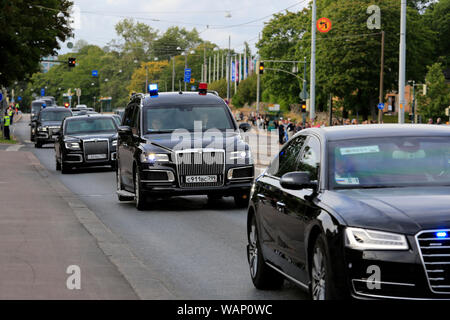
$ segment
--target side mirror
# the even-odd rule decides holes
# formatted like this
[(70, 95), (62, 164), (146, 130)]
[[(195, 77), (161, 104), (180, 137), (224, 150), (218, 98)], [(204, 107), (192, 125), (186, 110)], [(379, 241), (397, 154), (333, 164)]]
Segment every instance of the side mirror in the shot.
[(130, 135), (132, 134), (132, 130), (131, 127), (127, 126), (120, 126), (118, 129), (118, 133), (122, 135)]
[(316, 189), (317, 185), (317, 181), (312, 181), (311, 182), (310, 177), (308, 172), (303, 172), (297, 171), (299, 172), (292, 172), (284, 174), (281, 178), (280, 183), (281, 186), (286, 189), (293, 190), (298, 190), (312, 188), (312, 189)]
[(242, 123), (239, 125), (239, 129), (243, 131), (243, 132), (247, 132), (247, 131), (251, 130), (251, 125), (248, 123)]

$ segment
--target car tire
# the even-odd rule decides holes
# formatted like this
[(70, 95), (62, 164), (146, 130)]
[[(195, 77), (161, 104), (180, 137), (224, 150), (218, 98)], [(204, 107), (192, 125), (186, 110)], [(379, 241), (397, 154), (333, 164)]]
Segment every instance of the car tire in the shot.
[(41, 148), (42, 147), (42, 143), (40, 142), (35, 142), (35, 148)]
[(62, 158), (61, 159), (60, 163), (61, 169), (61, 173), (63, 174), (67, 174), (71, 172), (71, 168), (66, 164), (64, 162)]
[(237, 194), (239, 195), (234, 195), (234, 200), (236, 207), (241, 208), (247, 208), (249, 203), (249, 198), (248, 194)]
[(137, 168), (136, 168), (134, 177), (135, 191), (135, 200), (136, 208), (141, 211), (146, 209), (146, 204), (147, 206), (145, 195), (142, 190), (142, 186), (139, 173)]
[[(118, 170), (117, 168), (116, 173), (116, 177), (117, 191), (123, 190), (122, 187), (123, 187), (121, 181), (119, 168)], [(117, 194), (119, 202), (120, 201), (131, 201), (135, 199), (132, 197), (128, 197)]]
[(310, 286), (310, 296), (312, 300), (333, 300), (337, 299), (335, 292), (329, 254), (326, 244), (326, 240), (323, 234), (320, 234), (317, 238), (314, 245), (310, 262), (310, 277), (311, 281)]
[(259, 240), (258, 230), (256, 222), (256, 218), (253, 214), (248, 230), (248, 238), (247, 255), (250, 271), (250, 275), (253, 283), (256, 288), (262, 290), (269, 290), (280, 289), (283, 285), (284, 281), (284, 277), (276, 271), (268, 266), (265, 262), (262, 252)]
[(56, 157), (55, 161), (56, 159), (56, 171), (60, 171), (61, 169), (61, 164)]

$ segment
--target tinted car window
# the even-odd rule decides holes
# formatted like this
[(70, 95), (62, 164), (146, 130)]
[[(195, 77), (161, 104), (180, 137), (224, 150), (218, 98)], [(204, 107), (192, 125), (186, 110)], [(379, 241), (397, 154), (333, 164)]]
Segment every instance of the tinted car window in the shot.
[(64, 120), (64, 118), (72, 115), (73, 114), (69, 111), (50, 111), (42, 110), (40, 113), (40, 120), (45, 122), (46, 121), (60, 121)]
[(66, 122), (65, 134), (70, 135), (70, 134), (91, 133), (112, 132), (116, 130), (116, 127), (113, 118), (84, 118), (82, 119), (73, 119)]
[(131, 127), (133, 118), (132, 120), (134, 110), (134, 106), (129, 106), (125, 111), (124, 117), (123, 118), (122, 125), (126, 126), (130, 126)]
[(300, 158), (298, 167), (297, 171), (306, 171), (310, 173), (310, 180), (318, 180), (319, 176), (320, 159), (321, 153), (320, 146), (320, 142), (317, 138), (313, 137), (309, 137), (305, 145), (304, 149)]
[(197, 125), (201, 125), (202, 130), (214, 129), (223, 130), (235, 130), (231, 117), (225, 106), (219, 105), (187, 105), (185, 106), (156, 106), (146, 107), (144, 110), (144, 123), (145, 133), (152, 133), (160, 131), (172, 131), (178, 129), (185, 129), (191, 131), (195, 131), (194, 123), (198, 121)]
[(286, 173), (295, 171), (299, 171), (299, 164), (298, 159), (306, 138), (305, 136), (298, 136), (290, 141), (286, 147), (282, 149), (278, 155), (273, 161), (271, 165), (268, 170), (269, 174), (277, 177), (281, 177)]

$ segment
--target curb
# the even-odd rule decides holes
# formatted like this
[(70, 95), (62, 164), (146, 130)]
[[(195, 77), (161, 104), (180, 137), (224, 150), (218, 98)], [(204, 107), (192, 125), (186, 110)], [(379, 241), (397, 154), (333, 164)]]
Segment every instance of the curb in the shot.
[(141, 261), (134, 254), (122, 239), (116, 235), (105, 225), (101, 221), (80, 199), (42, 165), (36, 156), (30, 152), (26, 152), (32, 166), (58, 196), (64, 199), (68, 204), (79, 221), (84, 227), (95, 239), (98, 246), (110, 261), (118, 270), (129, 284), (138, 297), (142, 300), (172, 300), (177, 298), (157, 276), (156, 272), (152, 270)]

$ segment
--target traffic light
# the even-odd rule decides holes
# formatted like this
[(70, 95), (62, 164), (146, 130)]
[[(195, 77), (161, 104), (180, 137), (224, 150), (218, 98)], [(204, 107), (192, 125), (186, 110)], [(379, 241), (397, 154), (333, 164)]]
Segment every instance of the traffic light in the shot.
[(301, 112), (304, 113), (308, 112), (307, 111), (306, 101), (300, 101), (301, 108)]
[(69, 57), (68, 60), (68, 66), (71, 67), (75, 67), (76, 63), (76, 58), (72, 57)]
[(264, 63), (265, 62), (261, 61), (259, 63), (259, 74), (263, 74), (264, 72)]

